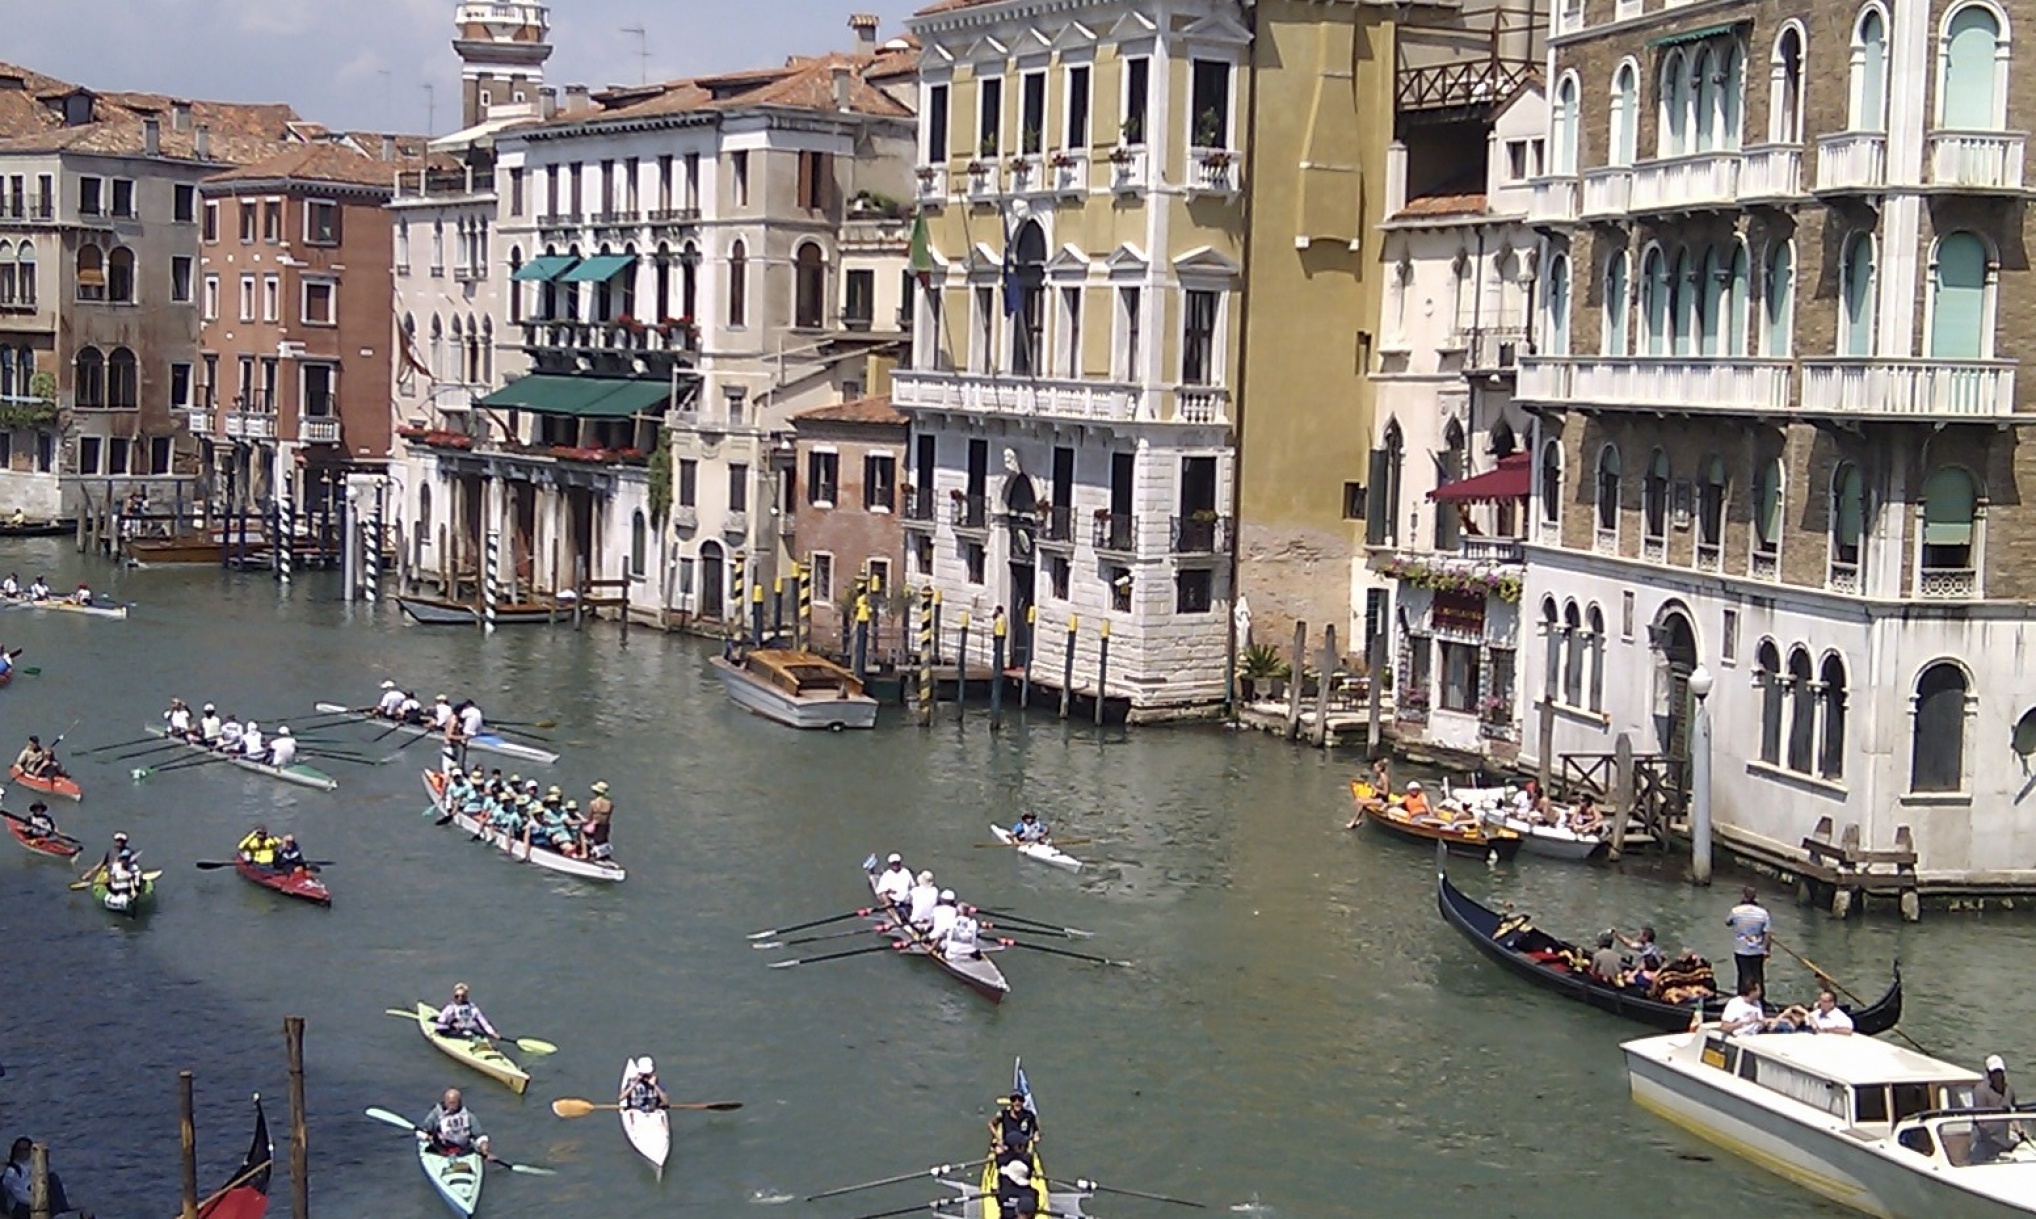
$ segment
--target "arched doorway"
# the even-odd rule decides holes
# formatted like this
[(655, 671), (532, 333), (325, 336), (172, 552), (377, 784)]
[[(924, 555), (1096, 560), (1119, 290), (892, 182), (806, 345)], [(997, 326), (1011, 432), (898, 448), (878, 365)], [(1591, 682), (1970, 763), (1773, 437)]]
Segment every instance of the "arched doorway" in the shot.
[(711, 540), (701, 543), (699, 554), (700, 584), (697, 617), (706, 620), (718, 620), (724, 616), (725, 610), (723, 563), (723, 550), (719, 543)]
[(1014, 455), (1006, 451), (1006, 466), (1009, 473), (1003, 489), (1002, 502), (1005, 524), (1008, 531), (1009, 590), (1004, 602), (1007, 612), (1008, 665), (1015, 667), (1024, 665), (1031, 646), (1031, 633), (1027, 625), (1028, 614), (1033, 604), (1036, 575), (1036, 532), (1039, 524), (1038, 501), (1031, 478), (1019, 469)]
[(1671, 607), (1662, 612), (1652, 632), (1660, 690), (1657, 719), (1661, 751), (1672, 759), (1686, 760), (1690, 757), (1689, 742), (1691, 711), (1688, 679), (1698, 666), (1698, 651), (1694, 628), (1686, 611), (1679, 607)]

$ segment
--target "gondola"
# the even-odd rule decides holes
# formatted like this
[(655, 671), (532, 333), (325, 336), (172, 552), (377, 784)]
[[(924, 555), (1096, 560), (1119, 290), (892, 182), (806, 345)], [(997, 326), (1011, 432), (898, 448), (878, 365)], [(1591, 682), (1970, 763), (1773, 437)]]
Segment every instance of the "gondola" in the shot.
[[(1588, 959), (1587, 951), (1540, 930), (1523, 917), (1502, 915), (1466, 896), (1438, 870), (1437, 904), (1442, 916), (1484, 954), (1513, 973), (1548, 990), (1618, 1016), (1665, 1031), (1681, 1031), (1690, 1027), (1693, 1007), (1649, 998), (1637, 989), (1609, 986), (1564, 963)], [(1877, 1002), (1863, 1008), (1846, 1007), (1859, 1034), (1879, 1034), (1895, 1027), (1902, 1012), (1902, 983), (1897, 963), (1889, 989)], [(1705, 1020), (1717, 1020), (1728, 997), (1719, 993), (1704, 1001)]]
[(268, 1194), (272, 1173), (273, 1150), (259, 1094), (254, 1097), (255, 1123), (252, 1143), (241, 1166), (222, 1188), (197, 1208), (198, 1219), (263, 1219), (268, 1203)]

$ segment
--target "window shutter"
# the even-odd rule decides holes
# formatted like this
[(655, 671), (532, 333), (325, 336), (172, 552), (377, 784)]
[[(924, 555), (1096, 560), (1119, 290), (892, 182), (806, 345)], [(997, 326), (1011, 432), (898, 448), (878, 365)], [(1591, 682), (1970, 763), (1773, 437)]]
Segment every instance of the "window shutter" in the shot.
[(1391, 505), (1386, 501), (1390, 491), (1390, 453), (1383, 449), (1375, 449), (1370, 452), (1369, 467), (1369, 481), (1367, 489), (1366, 540), (1369, 545), (1384, 545), (1387, 541)]

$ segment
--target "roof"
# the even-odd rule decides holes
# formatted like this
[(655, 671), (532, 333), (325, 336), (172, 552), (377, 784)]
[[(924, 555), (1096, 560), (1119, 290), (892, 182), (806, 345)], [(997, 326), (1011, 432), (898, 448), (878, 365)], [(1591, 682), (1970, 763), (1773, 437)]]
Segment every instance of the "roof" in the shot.
[(1422, 196), (1408, 199), (1403, 208), (1394, 215), (1393, 219), (1428, 216), (1482, 215), (1487, 209), (1487, 197), (1483, 191)]
[(903, 427), (909, 423), (909, 419), (894, 408), (889, 395), (876, 395), (812, 408), (795, 413), (792, 417), (795, 427), (801, 423), (832, 423)]
[(849, 72), (848, 112), (870, 117), (910, 119), (914, 110), (873, 82), (909, 75), (917, 70), (917, 49), (900, 47), (863, 54), (833, 53), (815, 57), (793, 57), (782, 66), (675, 80), (652, 85), (609, 90), (592, 98), (598, 109), (556, 114), (548, 123), (550, 127), (691, 114), (709, 114), (763, 107), (837, 112), (835, 71), (843, 67)]
[(1529, 456), (1522, 451), (1502, 457), (1494, 470), (1437, 487), (1428, 497), (1431, 501), (1464, 503), (1494, 502), (1527, 498), (1531, 492), (1532, 473)]
[(391, 161), (359, 150), (350, 143), (319, 143), (315, 144), (286, 146), (266, 157), (206, 178), (207, 185), (231, 186), (236, 183), (296, 181), (391, 189), (397, 173), (412, 173), (429, 167), (451, 167), (455, 162), (450, 158), (436, 155), (429, 159), (399, 155)]
[(1889, 1042), (1862, 1035), (1843, 1037), (1780, 1033), (1736, 1036), (1735, 1042), (1765, 1058), (1794, 1067), (1814, 1075), (1848, 1085), (1915, 1083), (1974, 1083), (1982, 1078), (1978, 1073), (1927, 1056)]
[[(286, 138), (298, 115), (283, 103), (244, 103), (181, 99), (162, 94), (127, 91), (98, 92), (12, 64), (0, 63), (0, 152), (73, 152), (117, 156), (145, 156), (146, 119), (157, 120), (160, 155), (174, 159), (197, 160), (197, 128), (208, 130), (209, 158), (230, 165), (268, 155)], [(66, 126), (62, 102), (83, 93), (91, 100), (90, 121)], [(188, 109), (188, 123), (180, 125), (178, 111)]]

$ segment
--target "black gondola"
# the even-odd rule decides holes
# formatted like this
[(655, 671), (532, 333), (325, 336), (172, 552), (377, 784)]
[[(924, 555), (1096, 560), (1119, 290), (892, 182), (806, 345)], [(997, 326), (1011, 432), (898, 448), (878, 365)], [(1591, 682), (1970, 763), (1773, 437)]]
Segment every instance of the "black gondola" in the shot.
[(0, 522), (0, 538), (9, 537), (27, 538), (31, 537), (64, 536), (75, 532), (75, 522), (71, 520), (57, 520), (16, 522), (9, 520)]
[(268, 1192), (271, 1184), (273, 1149), (259, 1094), (254, 1095), (255, 1123), (251, 1146), (241, 1166), (222, 1188), (200, 1206), (198, 1213), (200, 1219), (263, 1219), (268, 1203)]
[[(1624, 1018), (1667, 1031), (1681, 1031), (1691, 1026), (1692, 1006), (1652, 999), (1636, 989), (1610, 986), (1583, 973), (1539, 959), (1536, 954), (1549, 954), (1579, 960), (1589, 957), (1582, 949), (1536, 928), (1523, 919), (1505, 917), (1464, 895), (1438, 870), (1437, 904), (1442, 916), (1492, 960), (1541, 987)], [(1860, 1034), (1879, 1034), (1894, 1027), (1902, 1012), (1902, 983), (1897, 963), (1890, 988), (1877, 1002), (1862, 1008), (1846, 1008)], [(1705, 1002), (1705, 1020), (1717, 1020), (1727, 997), (1716, 994)]]

